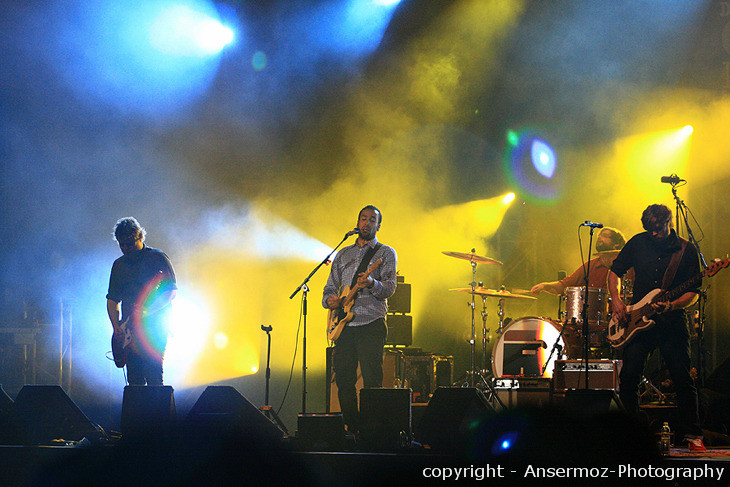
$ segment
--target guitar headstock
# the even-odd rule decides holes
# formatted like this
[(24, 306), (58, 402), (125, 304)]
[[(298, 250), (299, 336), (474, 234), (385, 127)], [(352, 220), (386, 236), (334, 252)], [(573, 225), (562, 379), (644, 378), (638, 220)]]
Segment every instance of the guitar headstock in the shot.
[(730, 258), (725, 259), (717, 259), (712, 262), (705, 271), (704, 274), (708, 277), (712, 277), (723, 268), (730, 266)]

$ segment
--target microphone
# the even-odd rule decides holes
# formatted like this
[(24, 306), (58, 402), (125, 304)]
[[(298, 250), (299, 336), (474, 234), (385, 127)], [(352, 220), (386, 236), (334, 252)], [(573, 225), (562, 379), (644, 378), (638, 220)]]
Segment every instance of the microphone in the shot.
[(358, 228), (355, 228), (346, 233), (346, 237), (348, 237), (358, 233), (359, 232)]
[(603, 224), (601, 223), (597, 223), (588, 221), (584, 221), (586, 222), (580, 224), (579, 226), (585, 226), (593, 228), (603, 228)]
[(680, 178), (675, 174), (673, 174), (669, 176), (662, 176), (661, 179), (661, 183), (668, 183), (674, 185), (676, 185), (682, 182), (686, 182), (686, 181)]

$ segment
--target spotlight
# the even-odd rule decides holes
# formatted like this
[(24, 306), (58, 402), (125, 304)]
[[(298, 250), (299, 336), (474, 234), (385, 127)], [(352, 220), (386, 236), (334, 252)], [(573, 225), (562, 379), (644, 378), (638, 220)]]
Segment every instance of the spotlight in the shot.
[(692, 134), (693, 133), (693, 129), (692, 125), (685, 125), (681, 130), (681, 134), (685, 136), (688, 136)]
[(502, 202), (506, 205), (510, 204), (514, 200), (516, 196), (515, 193), (511, 192), (509, 193), (508, 193), (502, 198)]

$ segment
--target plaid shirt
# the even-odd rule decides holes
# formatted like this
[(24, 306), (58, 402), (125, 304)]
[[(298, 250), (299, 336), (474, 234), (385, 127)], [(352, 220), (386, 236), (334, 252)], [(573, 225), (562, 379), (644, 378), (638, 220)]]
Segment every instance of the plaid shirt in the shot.
[[(395, 250), (387, 245), (382, 245), (375, 253), (369, 262), (373, 263), (382, 258), (382, 264), (369, 275), (374, 279), (374, 287), (361, 289), (358, 293), (351, 309), (355, 316), (346, 326), (362, 326), (385, 316), (387, 312), (387, 298), (394, 294), (396, 286), (396, 279), (397, 257)], [(351, 284), (353, 277), (361, 262), (366, 252), (377, 244), (377, 238), (375, 238), (360, 248), (356, 243), (340, 250), (335, 257), (327, 283), (324, 289), (322, 303), (327, 309), (326, 299), (331, 295), (339, 296), (342, 289)]]

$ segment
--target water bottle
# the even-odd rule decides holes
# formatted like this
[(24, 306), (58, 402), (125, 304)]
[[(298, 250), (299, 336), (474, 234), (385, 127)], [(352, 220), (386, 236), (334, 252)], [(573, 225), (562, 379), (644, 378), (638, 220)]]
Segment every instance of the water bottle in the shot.
[(670, 451), (671, 435), (671, 431), (668, 422), (664, 422), (661, 429), (660, 438), (660, 450), (663, 455), (668, 455)]

